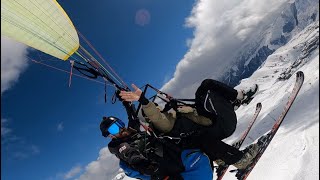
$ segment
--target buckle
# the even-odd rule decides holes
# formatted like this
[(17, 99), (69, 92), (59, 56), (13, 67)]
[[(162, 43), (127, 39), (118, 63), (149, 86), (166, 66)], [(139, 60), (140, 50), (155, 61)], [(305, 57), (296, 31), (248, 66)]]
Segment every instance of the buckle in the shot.
[(180, 133), (180, 137), (185, 138), (187, 137), (187, 134), (185, 133)]

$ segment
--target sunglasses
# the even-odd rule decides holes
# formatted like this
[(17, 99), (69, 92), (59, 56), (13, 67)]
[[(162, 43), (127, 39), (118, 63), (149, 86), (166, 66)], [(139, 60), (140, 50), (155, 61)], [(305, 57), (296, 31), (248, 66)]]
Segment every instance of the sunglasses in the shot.
[(114, 119), (114, 123), (113, 121), (110, 126), (109, 126), (107, 130), (109, 133), (109, 134), (114, 135), (118, 134), (120, 132), (121, 128), (124, 128), (125, 126), (124, 121), (123, 123), (120, 119), (116, 118), (112, 118)]

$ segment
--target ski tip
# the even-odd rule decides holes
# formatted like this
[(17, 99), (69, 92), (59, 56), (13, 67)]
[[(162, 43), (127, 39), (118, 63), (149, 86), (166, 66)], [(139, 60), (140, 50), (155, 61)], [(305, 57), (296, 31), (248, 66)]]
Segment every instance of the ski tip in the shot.
[(296, 82), (298, 82), (302, 85), (304, 81), (304, 73), (302, 71), (298, 71), (296, 74)]
[(261, 102), (260, 102), (258, 103), (257, 103), (256, 107), (259, 108), (263, 107), (262, 106)]
[(297, 77), (300, 77), (304, 78), (304, 73), (302, 71), (298, 71), (296, 74)]

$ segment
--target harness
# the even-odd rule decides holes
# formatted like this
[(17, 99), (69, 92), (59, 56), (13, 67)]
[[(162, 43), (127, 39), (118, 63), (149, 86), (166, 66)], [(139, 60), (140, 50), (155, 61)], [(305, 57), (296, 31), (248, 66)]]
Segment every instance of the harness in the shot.
[[(143, 139), (145, 143), (142, 153), (150, 162), (150, 164), (157, 164), (158, 169), (154, 171), (154, 174), (150, 176), (152, 180), (177, 179), (181, 179), (179, 173), (184, 172), (184, 168), (181, 158), (180, 160), (180, 155), (182, 151), (182, 148), (168, 140), (166, 137), (158, 136), (152, 130), (149, 126), (148, 129), (149, 134), (146, 132), (142, 133), (138, 133), (132, 136), (132, 138), (137, 140), (139, 139)], [(171, 163), (174, 161), (176, 163)]]

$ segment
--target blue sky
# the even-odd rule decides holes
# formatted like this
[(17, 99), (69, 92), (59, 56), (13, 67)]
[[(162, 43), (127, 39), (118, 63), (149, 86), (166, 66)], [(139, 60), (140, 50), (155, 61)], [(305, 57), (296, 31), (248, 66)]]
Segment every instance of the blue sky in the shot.
[[(96, 159), (100, 149), (105, 146), (107, 142), (100, 134), (99, 127), (100, 120), (103, 115), (115, 115), (125, 119), (125, 112), (120, 103), (113, 105), (109, 102), (112, 95), (112, 88), (108, 89), (108, 103), (104, 104), (104, 86), (81, 78), (73, 77), (72, 86), (68, 89), (68, 75), (28, 61), (28, 67), (23, 71), (18, 80), (11, 88), (3, 93), (1, 97), (1, 110), (2, 126), (11, 131), (5, 137), (1, 136), (2, 143), (1, 154), (1, 178), (13, 180), (28, 180), (63, 179), (63, 174), (76, 165), (83, 166)], [(184, 26), (185, 18), (189, 16), (195, 0), (179, 0), (175, 1), (165, 0), (158, 1), (136, 0), (127, 1), (121, 0), (97, 1), (60, 1), (59, 2), (65, 10), (76, 27), (95, 47), (122, 78), (127, 84), (135, 83), (139, 86), (149, 83), (160, 88), (173, 74), (176, 65), (187, 51), (187, 39), (192, 37), (192, 29)], [(150, 22), (142, 26), (135, 23), (135, 13), (142, 8), (150, 13)], [(27, 56), (37, 58), (37, 53), (33, 52)], [(64, 69), (69, 69), (69, 63), (65, 63)]]
[[(243, 49), (255, 43), (260, 39), (251, 38), (265, 30), (261, 23), (273, 24), (275, 17), (270, 15), (275, 12), (280, 13), (279, 7), (288, 0), (230, 0), (226, 1), (214, 0), (118, 0), (96, 1), (89, 0), (73, 1), (58, 1), (65, 10), (76, 27), (93, 45), (127, 84), (135, 83), (138, 87), (148, 83), (176, 97), (187, 98), (192, 98), (196, 89), (203, 79), (208, 78), (218, 79), (231, 70), (238, 57), (244, 52), (249, 53)], [(113, 105), (109, 102), (113, 92), (112, 88), (108, 87), (108, 103), (104, 104), (104, 86), (94, 82), (79, 78), (73, 77), (71, 89), (68, 85), (69, 75), (31, 62), (25, 56), (37, 58), (39, 53), (28, 49), (23, 45), (9, 40), (1, 36), (1, 164), (1, 178), (13, 180), (43, 180), (74, 179), (80, 176), (79, 180), (111, 179), (118, 168), (116, 160), (105, 148), (108, 142), (101, 135), (98, 127), (102, 116), (107, 115), (114, 115), (126, 120), (125, 112), (120, 102)], [(150, 14), (150, 21), (142, 26), (135, 22), (135, 15), (140, 10), (147, 10)], [(54, 63), (68, 70), (69, 62)]]

